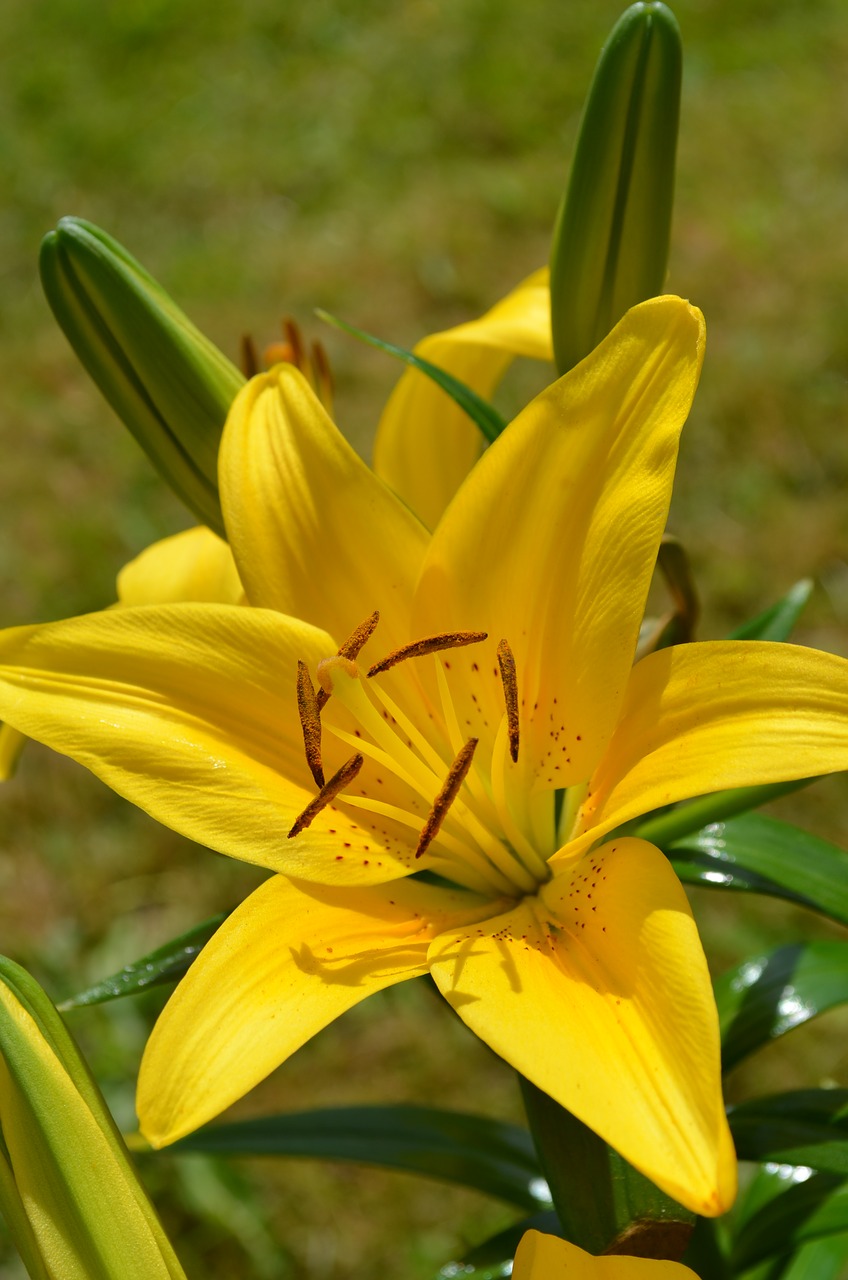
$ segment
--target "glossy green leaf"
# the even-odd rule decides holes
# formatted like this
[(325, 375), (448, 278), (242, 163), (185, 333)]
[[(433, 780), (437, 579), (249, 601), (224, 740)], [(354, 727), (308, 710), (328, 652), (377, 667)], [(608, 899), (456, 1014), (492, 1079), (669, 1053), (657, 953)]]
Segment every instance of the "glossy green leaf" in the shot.
[(170, 1152), (201, 1152), (211, 1154), (296, 1156), (341, 1161), (351, 1161), (400, 1169), (469, 1186), (527, 1209), (547, 1209), (551, 1203), (547, 1185), (542, 1177), (530, 1135), (524, 1129), (484, 1117), (409, 1105), (347, 1107), (262, 1117), (238, 1123), (207, 1127), (169, 1147)]
[(632, 1240), (637, 1233), (644, 1256), (664, 1257), (683, 1256), (696, 1216), (671, 1199), (634, 1168), (580, 1120), (524, 1078), (520, 1077), (522, 1096), (539, 1158), (562, 1228), (563, 1237), (592, 1254), (604, 1253), (625, 1234)]
[(848, 1177), (848, 1089), (810, 1089), (759, 1098), (728, 1108), (728, 1116), (738, 1155), (743, 1160), (803, 1166)]
[(522, 1237), (527, 1230), (534, 1229), (549, 1235), (563, 1236), (561, 1225), (555, 1211), (537, 1213), (510, 1226), (473, 1249), (459, 1261), (451, 1261), (440, 1269), (437, 1280), (457, 1280), (471, 1276), (474, 1280), (500, 1280), (511, 1275), (513, 1258)]
[(739, 1273), (771, 1257), (791, 1254), (810, 1242), (830, 1236), (843, 1234), (848, 1231), (848, 1182), (838, 1175), (812, 1172), (805, 1166), (774, 1165), (768, 1168), (775, 1178), (783, 1180), (788, 1188), (767, 1201), (749, 1216), (740, 1229), (735, 1239), (731, 1259), (734, 1270)]
[(755, 618), (737, 628), (729, 635), (731, 639), (787, 641), (810, 597), (814, 584), (812, 579), (803, 579), (798, 582), (777, 602)]
[(723, 1068), (729, 1070), (754, 1051), (828, 1009), (848, 1001), (848, 944), (840, 941), (822, 941), (787, 945), (761, 956), (749, 959), (719, 978), (714, 987), (721, 1028)]
[(662, 812), (657, 812), (633, 825), (632, 833), (664, 849), (706, 826), (746, 812), (815, 782), (818, 778), (807, 778), (778, 783), (731, 789), (699, 797)]
[(494, 407), (465, 384), (444, 370), (410, 351), (376, 337), (320, 309), (315, 312), (322, 320), (378, 349), (399, 359), (427, 376), (449, 395), (472, 420), (490, 444), (497, 438), (508, 424), (494, 408)]
[(195, 958), (226, 918), (227, 913), (219, 913), (145, 956), (65, 1001), (58, 1007), (63, 1011), (104, 1002), (135, 994), (154, 986), (178, 980), (184, 975)]
[(600, 342), (630, 307), (663, 291), (667, 265), (673, 200), (682, 57), (679, 29), (672, 13), (664, 4), (649, 1), (631, 5), (615, 25), (601, 53), (585, 105), (568, 186), (555, 229), (551, 260), (552, 333), (556, 365), (561, 375), (578, 363)]
[(724, 822), (715, 822), (689, 837), (662, 846), (680, 878), (686, 883), (765, 894), (786, 899), (813, 909), (848, 926), (848, 854), (834, 845), (782, 821), (757, 814), (746, 814)]
[(844, 1280), (848, 1272), (848, 1232), (827, 1236), (802, 1245), (780, 1272), (780, 1280)]

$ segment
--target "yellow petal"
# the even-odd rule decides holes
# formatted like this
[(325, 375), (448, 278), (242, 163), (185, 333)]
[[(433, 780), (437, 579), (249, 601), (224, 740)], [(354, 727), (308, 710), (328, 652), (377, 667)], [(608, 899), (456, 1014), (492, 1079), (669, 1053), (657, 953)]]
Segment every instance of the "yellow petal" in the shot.
[[(451, 498), (482, 450), (482, 438), (478, 428), (444, 391), (425, 375), (411, 369), (402, 375), (383, 412), (375, 439), (374, 468), (430, 528), (434, 527)], [(414, 348), (418, 355), (453, 375), (488, 399), (515, 355), (552, 360), (548, 272), (545, 268), (533, 274), (479, 319), (427, 337)]]
[[(586, 781), (612, 732), (625, 689), (670, 497), (678, 436), (690, 406), (700, 371), (704, 334), (701, 314), (679, 298), (664, 297), (634, 307), (589, 357), (538, 397), (485, 454), (458, 493), (434, 535), (422, 573), (414, 611), (416, 634), (463, 628), (487, 631), (493, 644), (505, 637), (514, 652), (520, 698), (524, 788), (549, 789)], [(469, 647), (452, 654), (460, 722), (489, 744), (503, 715), (504, 703), (498, 673)]]
[(561, 851), (565, 858), (612, 827), (669, 803), (721, 789), (777, 782), (848, 769), (848, 660), (796, 645), (761, 642), (727, 642), (690, 643), (649, 655), (634, 666), (620, 722), (590, 786), (590, 794), (582, 813), (579, 841)]
[(374, 889), (324, 889), (276, 876), (267, 881), (233, 913), (198, 957), (170, 1000), (154, 1028), (141, 1065), (137, 1104), (142, 1131), (152, 1144), (160, 1147), (192, 1131), (240, 1098), (322, 1028), (370, 994), (426, 971), (427, 947), (439, 922), (467, 909), (474, 896), (448, 892), (412, 882), (401, 882)]
[(303, 377), (292, 365), (279, 365), (270, 373), (253, 378), (235, 400), (223, 434), (220, 457), (221, 500), (231, 546), (251, 603), (289, 613), (326, 629), (341, 642), (375, 609), (381, 610), (380, 643), (391, 649), (407, 641), (409, 604), (428, 538), (422, 525), (355, 453), (333, 424)]
[[(85, 765), (116, 790), (164, 824), (222, 853), (322, 882), (378, 883), (407, 873), (414, 861), (406, 837), (400, 845), (386, 822), (336, 807), (324, 809), (307, 830), (290, 840), (287, 833), (317, 791), (306, 762), (296, 699), (297, 659), (312, 665), (333, 653), (336, 645), (325, 632), (271, 611), (199, 604), (112, 610), (41, 627), (23, 627), (0, 633), (0, 719)], [(350, 753), (327, 760), (333, 772)]]
[(125, 606), (174, 603), (185, 601), (238, 604), (244, 601), (244, 592), (230, 549), (225, 542), (205, 526), (199, 526), (156, 542), (143, 551), (120, 571), (117, 582), (118, 601)]
[(529, 1229), (523, 1236), (516, 1253), (512, 1273), (512, 1280), (698, 1280), (694, 1272), (679, 1263), (623, 1256), (594, 1257), (578, 1247), (562, 1239)]
[(611, 842), (558, 874), (540, 892), (501, 917), (436, 940), (431, 949), (431, 970), (439, 988), (465, 1022), (501, 1056), (595, 1131), (672, 1197), (698, 1213), (712, 1216), (727, 1210), (735, 1195), (736, 1164), (721, 1098), (718, 1023), (707, 967), (685, 894), (663, 854), (644, 841), (624, 837)]

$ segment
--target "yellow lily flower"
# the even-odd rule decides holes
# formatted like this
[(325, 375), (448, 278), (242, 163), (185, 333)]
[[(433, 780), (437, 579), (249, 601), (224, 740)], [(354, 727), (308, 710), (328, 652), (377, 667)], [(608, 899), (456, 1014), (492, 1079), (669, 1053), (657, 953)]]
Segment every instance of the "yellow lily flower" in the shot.
[(694, 1272), (680, 1263), (625, 1256), (610, 1256), (594, 1257), (578, 1247), (562, 1239), (529, 1229), (523, 1236), (516, 1253), (512, 1273), (512, 1280), (698, 1280)]
[[(457, 489), (484, 449), (481, 433), (456, 403), (427, 376), (411, 368), (403, 374), (388, 401), (377, 428), (373, 458), (374, 470), (412, 509), (429, 528), (434, 528)], [(452, 374), (488, 400), (516, 355), (549, 361), (553, 359), (548, 268), (541, 268), (525, 280), (487, 312), (476, 320), (427, 336), (413, 348), (416, 354)]]
[[(230, 917), (181, 982), (154, 1030), (142, 1064), (138, 1103), (142, 1129), (154, 1146), (171, 1142), (221, 1112), (336, 1016), (373, 992), (428, 971), (461, 1018), (515, 1068), (583, 1120), (668, 1193), (701, 1214), (722, 1213), (735, 1194), (735, 1160), (721, 1100), (717, 1020), (705, 960), (685, 895), (663, 854), (642, 840), (609, 834), (642, 813), (708, 791), (848, 768), (848, 663), (828, 654), (785, 645), (721, 642), (670, 648), (631, 665), (670, 496), (678, 435), (697, 385), (703, 349), (703, 318), (679, 298), (660, 298), (635, 307), (589, 357), (529, 405), (471, 471), (431, 538), (407, 506), (352, 452), (298, 372), (284, 365), (251, 381), (234, 403), (222, 440), (220, 485), (228, 538), (252, 609), (200, 604), (124, 609), (0, 634), (0, 718), (79, 760), (162, 822), (219, 851), (278, 870)], [(409, 876), (424, 869), (442, 878), (434, 884)]]

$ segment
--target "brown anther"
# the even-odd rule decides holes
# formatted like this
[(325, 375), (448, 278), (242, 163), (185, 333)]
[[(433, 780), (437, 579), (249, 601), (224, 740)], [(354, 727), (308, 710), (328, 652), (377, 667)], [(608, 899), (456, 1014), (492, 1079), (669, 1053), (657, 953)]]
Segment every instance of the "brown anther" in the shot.
[(248, 334), (243, 334), (240, 341), (240, 347), (241, 369), (247, 379), (254, 377), (259, 373), (261, 367), (258, 352), (252, 336)]
[(318, 396), (327, 412), (332, 416), (334, 393), (334, 381), (328, 357), (325, 348), (319, 340), (312, 343), (311, 360), (314, 373), (314, 379)]
[(298, 710), (301, 722), (306, 759), (316, 785), (323, 788), (325, 782), (321, 752), (321, 725), (318, 701), (307, 665), (299, 659), (297, 673), (297, 696)]
[(517, 762), (519, 749), (519, 708), (516, 670), (514, 656), (506, 639), (502, 639), (497, 646), (497, 655), (505, 699), (510, 755), (513, 762)]
[(430, 813), (419, 837), (415, 854), (416, 860), (422, 856), (438, 833), (446, 815), (458, 792), (470, 768), (478, 740), (471, 737), (459, 752), (450, 768), (444, 784), (434, 802)]
[(286, 317), (283, 321), (283, 329), (286, 341), (292, 350), (291, 363), (297, 367), (301, 372), (306, 373), (307, 369), (307, 360), (304, 345), (299, 326), (291, 317)]
[(310, 825), (319, 812), (329, 804), (358, 774), (364, 762), (364, 755), (358, 754), (348, 759), (321, 789), (318, 795), (313, 799), (296, 819), (288, 834), (288, 838), (293, 838)]
[[(354, 660), (358, 657), (359, 653), (373, 633), (379, 621), (380, 615), (376, 609), (371, 615), (362, 622), (339, 648), (336, 656)], [(317, 703), (319, 711), (324, 707), (330, 695), (329, 691), (322, 687), (317, 691)]]
[(444, 633), (424, 638), (392, 651), (383, 659), (368, 670), (367, 674), (369, 678), (386, 671), (397, 664), (409, 658), (422, 656), (446, 649), (468, 645), (487, 639), (487, 633), (467, 631), (465, 632)]

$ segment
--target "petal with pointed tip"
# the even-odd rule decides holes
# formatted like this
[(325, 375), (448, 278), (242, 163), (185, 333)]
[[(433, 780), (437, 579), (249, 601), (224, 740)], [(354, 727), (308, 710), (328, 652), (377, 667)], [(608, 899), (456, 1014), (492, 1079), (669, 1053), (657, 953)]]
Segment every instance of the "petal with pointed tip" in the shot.
[(446, 891), (408, 881), (367, 889), (321, 888), (276, 876), (267, 881), (232, 914), (196, 960), (168, 1003), (148, 1042), (139, 1076), (138, 1109), (142, 1131), (154, 1146), (165, 1145), (189, 1133), (240, 1098), (324, 1026), (374, 992), (426, 972), (428, 944), (439, 924), (467, 912), (474, 895)]
[[(494, 642), (506, 637), (515, 657), (519, 689), (524, 789), (551, 789), (585, 781), (591, 774), (612, 731), (628, 679), (670, 497), (678, 441), (698, 380), (705, 338), (701, 314), (678, 297), (662, 297), (633, 308), (590, 356), (533, 401), (483, 456), (454, 499), (434, 535), (423, 568), (413, 612), (416, 635), (463, 628), (487, 631)], [(491, 742), (505, 709), (499, 679), (474, 671), (479, 658), (469, 648), (452, 656), (451, 666), (460, 669), (458, 713), (473, 734)]]
[(186, 601), (237, 604), (244, 602), (244, 592), (229, 545), (205, 526), (198, 526), (153, 543), (126, 565), (117, 576), (117, 591), (119, 602), (126, 606), (174, 603)]
[(301, 374), (290, 365), (279, 365), (270, 373), (254, 377), (234, 401), (222, 438), (219, 467), (222, 505), (233, 554), (252, 604), (292, 614), (329, 630), (341, 642), (375, 609), (381, 610), (380, 642), (391, 649), (407, 641), (410, 600), (428, 539), (425, 529), (344, 440)]
[(670, 803), (718, 790), (777, 782), (848, 769), (848, 660), (801, 646), (773, 642), (727, 641), (686, 644), (648, 655), (633, 668), (620, 722), (593, 780), (581, 820), (581, 834), (557, 856), (568, 857), (600, 835), (630, 819)]
[(698, 1213), (712, 1217), (728, 1208), (735, 1194), (736, 1164), (721, 1097), (718, 1021), (705, 959), (685, 894), (664, 855), (644, 841), (624, 837), (606, 845), (561, 873), (507, 914), (435, 940), (430, 950), (431, 972), (443, 994), (470, 1028), (520, 1072), (588, 1125), (669, 1195)]
[[(478, 429), (444, 391), (417, 370), (405, 371), (389, 399), (378, 426), (374, 451), (374, 470), (397, 492), (430, 528), (434, 527), (459, 485), (482, 451), (483, 441)], [(538, 270), (479, 319), (424, 338), (415, 348), (415, 353), (455, 376), (482, 396), (489, 398), (515, 355), (544, 360), (552, 359), (550, 300), (547, 269)]]
[(0, 717), (30, 736), (79, 761), (124, 796), (172, 829), (228, 855), (321, 882), (371, 883), (407, 874), (413, 858), (407, 844), (371, 831), (340, 808), (326, 809), (295, 840), (287, 837), (294, 820), (314, 796), (315, 786), (306, 762), (296, 704), (296, 666), (299, 658), (313, 664), (335, 651), (335, 642), (319, 629), (271, 611), (198, 604), (111, 610), (41, 627), (23, 627), (0, 633)]

